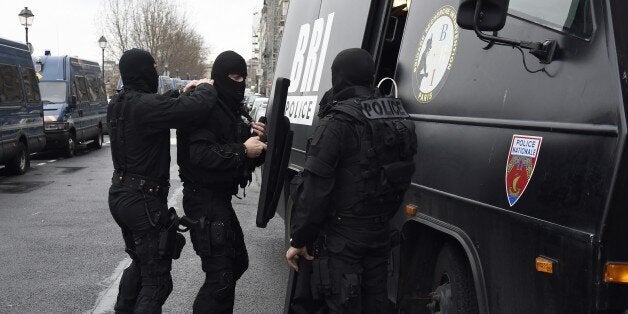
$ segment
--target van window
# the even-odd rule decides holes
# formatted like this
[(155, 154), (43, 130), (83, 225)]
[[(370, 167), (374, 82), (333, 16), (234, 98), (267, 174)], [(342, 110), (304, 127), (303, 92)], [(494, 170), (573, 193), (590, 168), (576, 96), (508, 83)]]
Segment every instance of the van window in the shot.
[(568, 33), (581, 38), (587, 39), (591, 37), (593, 30), (593, 19), (590, 0), (558, 0), (554, 1), (540, 0), (510, 0), (509, 13), (515, 16), (561, 31)]
[(65, 82), (61, 81), (60, 82), (52, 81), (45, 81), (39, 83), (39, 87), (41, 92), (41, 97), (44, 103), (62, 103), (66, 101), (66, 90), (67, 86)]
[(96, 78), (91, 76), (87, 76), (86, 78), (87, 80), (88, 90), (92, 100), (96, 101), (97, 100), (101, 100), (100, 89), (98, 85), (99, 85), (99, 80)]
[(37, 78), (33, 69), (27, 68), (22, 68), (22, 75), (27, 102), (38, 102), (41, 100), (40, 96), (40, 92)]
[(90, 100), (87, 89), (85, 77), (75, 76), (75, 80), (74, 78), (78, 101), (90, 101)]
[(21, 102), (23, 99), (23, 92), (20, 78), (18, 69), (16, 66), (0, 64), (0, 103), (12, 103)]

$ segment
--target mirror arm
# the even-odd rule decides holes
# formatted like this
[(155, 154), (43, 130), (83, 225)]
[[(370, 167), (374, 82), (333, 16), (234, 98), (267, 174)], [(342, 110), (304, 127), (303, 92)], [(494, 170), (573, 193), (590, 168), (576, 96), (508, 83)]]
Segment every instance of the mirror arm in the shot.
[(474, 18), (474, 30), (477, 36), (484, 41), (490, 43), (483, 49), (489, 49), (496, 43), (509, 46), (522, 48), (530, 50), (530, 53), (539, 59), (540, 63), (548, 64), (555, 60), (559, 47), (556, 40), (547, 40), (544, 42), (537, 42), (519, 41), (497, 36), (495, 31), (493, 35), (488, 35), (481, 32), (479, 28), (479, 23), (481, 19), (482, 12), (481, 11), (483, 0), (477, 0)]

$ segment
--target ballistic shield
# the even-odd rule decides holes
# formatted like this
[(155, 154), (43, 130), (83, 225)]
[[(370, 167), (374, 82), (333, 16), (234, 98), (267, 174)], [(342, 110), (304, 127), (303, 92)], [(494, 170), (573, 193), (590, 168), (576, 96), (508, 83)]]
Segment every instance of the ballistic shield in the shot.
[(268, 222), (275, 214), (282, 188), (289, 160), (293, 134), (290, 128), (290, 120), (284, 116), (288, 89), (291, 80), (281, 77), (277, 77), (266, 112), (267, 116), (267, 125), (268, 143), (265, 162), (262, 171), (262, 181), (257, 214), (256, 225), (261, 228), (265, 228)]

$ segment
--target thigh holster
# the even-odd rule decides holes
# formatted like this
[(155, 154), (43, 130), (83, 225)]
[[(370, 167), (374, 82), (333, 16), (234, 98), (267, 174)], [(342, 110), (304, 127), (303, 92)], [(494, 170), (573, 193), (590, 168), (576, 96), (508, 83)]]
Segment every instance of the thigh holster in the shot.
[(165, 258), (178, 259), (184, 246), (186, 242), (185, 237), (176, 231), (178, 230), (179, 218), (174, 208), (171, 207), (168, 212), (168, 222), (166, 226), (161, 226), (161, 229), (159, 233), (159, 241), (158, 252), (161, 257)]
[(313, 299), (322, 299), (326, 296), (328, 296), (332, 293), (332, 289), (331, 274), (329, 267), (329, 257), (319, 257), (312, 261), (312, 265), (311, 288)]

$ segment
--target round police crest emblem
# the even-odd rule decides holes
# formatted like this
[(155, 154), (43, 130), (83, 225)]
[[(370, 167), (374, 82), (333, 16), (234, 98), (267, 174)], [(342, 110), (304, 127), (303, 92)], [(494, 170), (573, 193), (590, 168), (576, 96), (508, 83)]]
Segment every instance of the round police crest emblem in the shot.
[(451, 6), (444, 6), (438, 10), (428, 23), (422, 35), (413, 64), (413, 91), (416, 99), (422, 103), (428, 103), (436, 96), (444, 84), (448, 74), (452, 67), (455, 58), (459, 33), (459, 28), (456, 22), (457, 11)]

